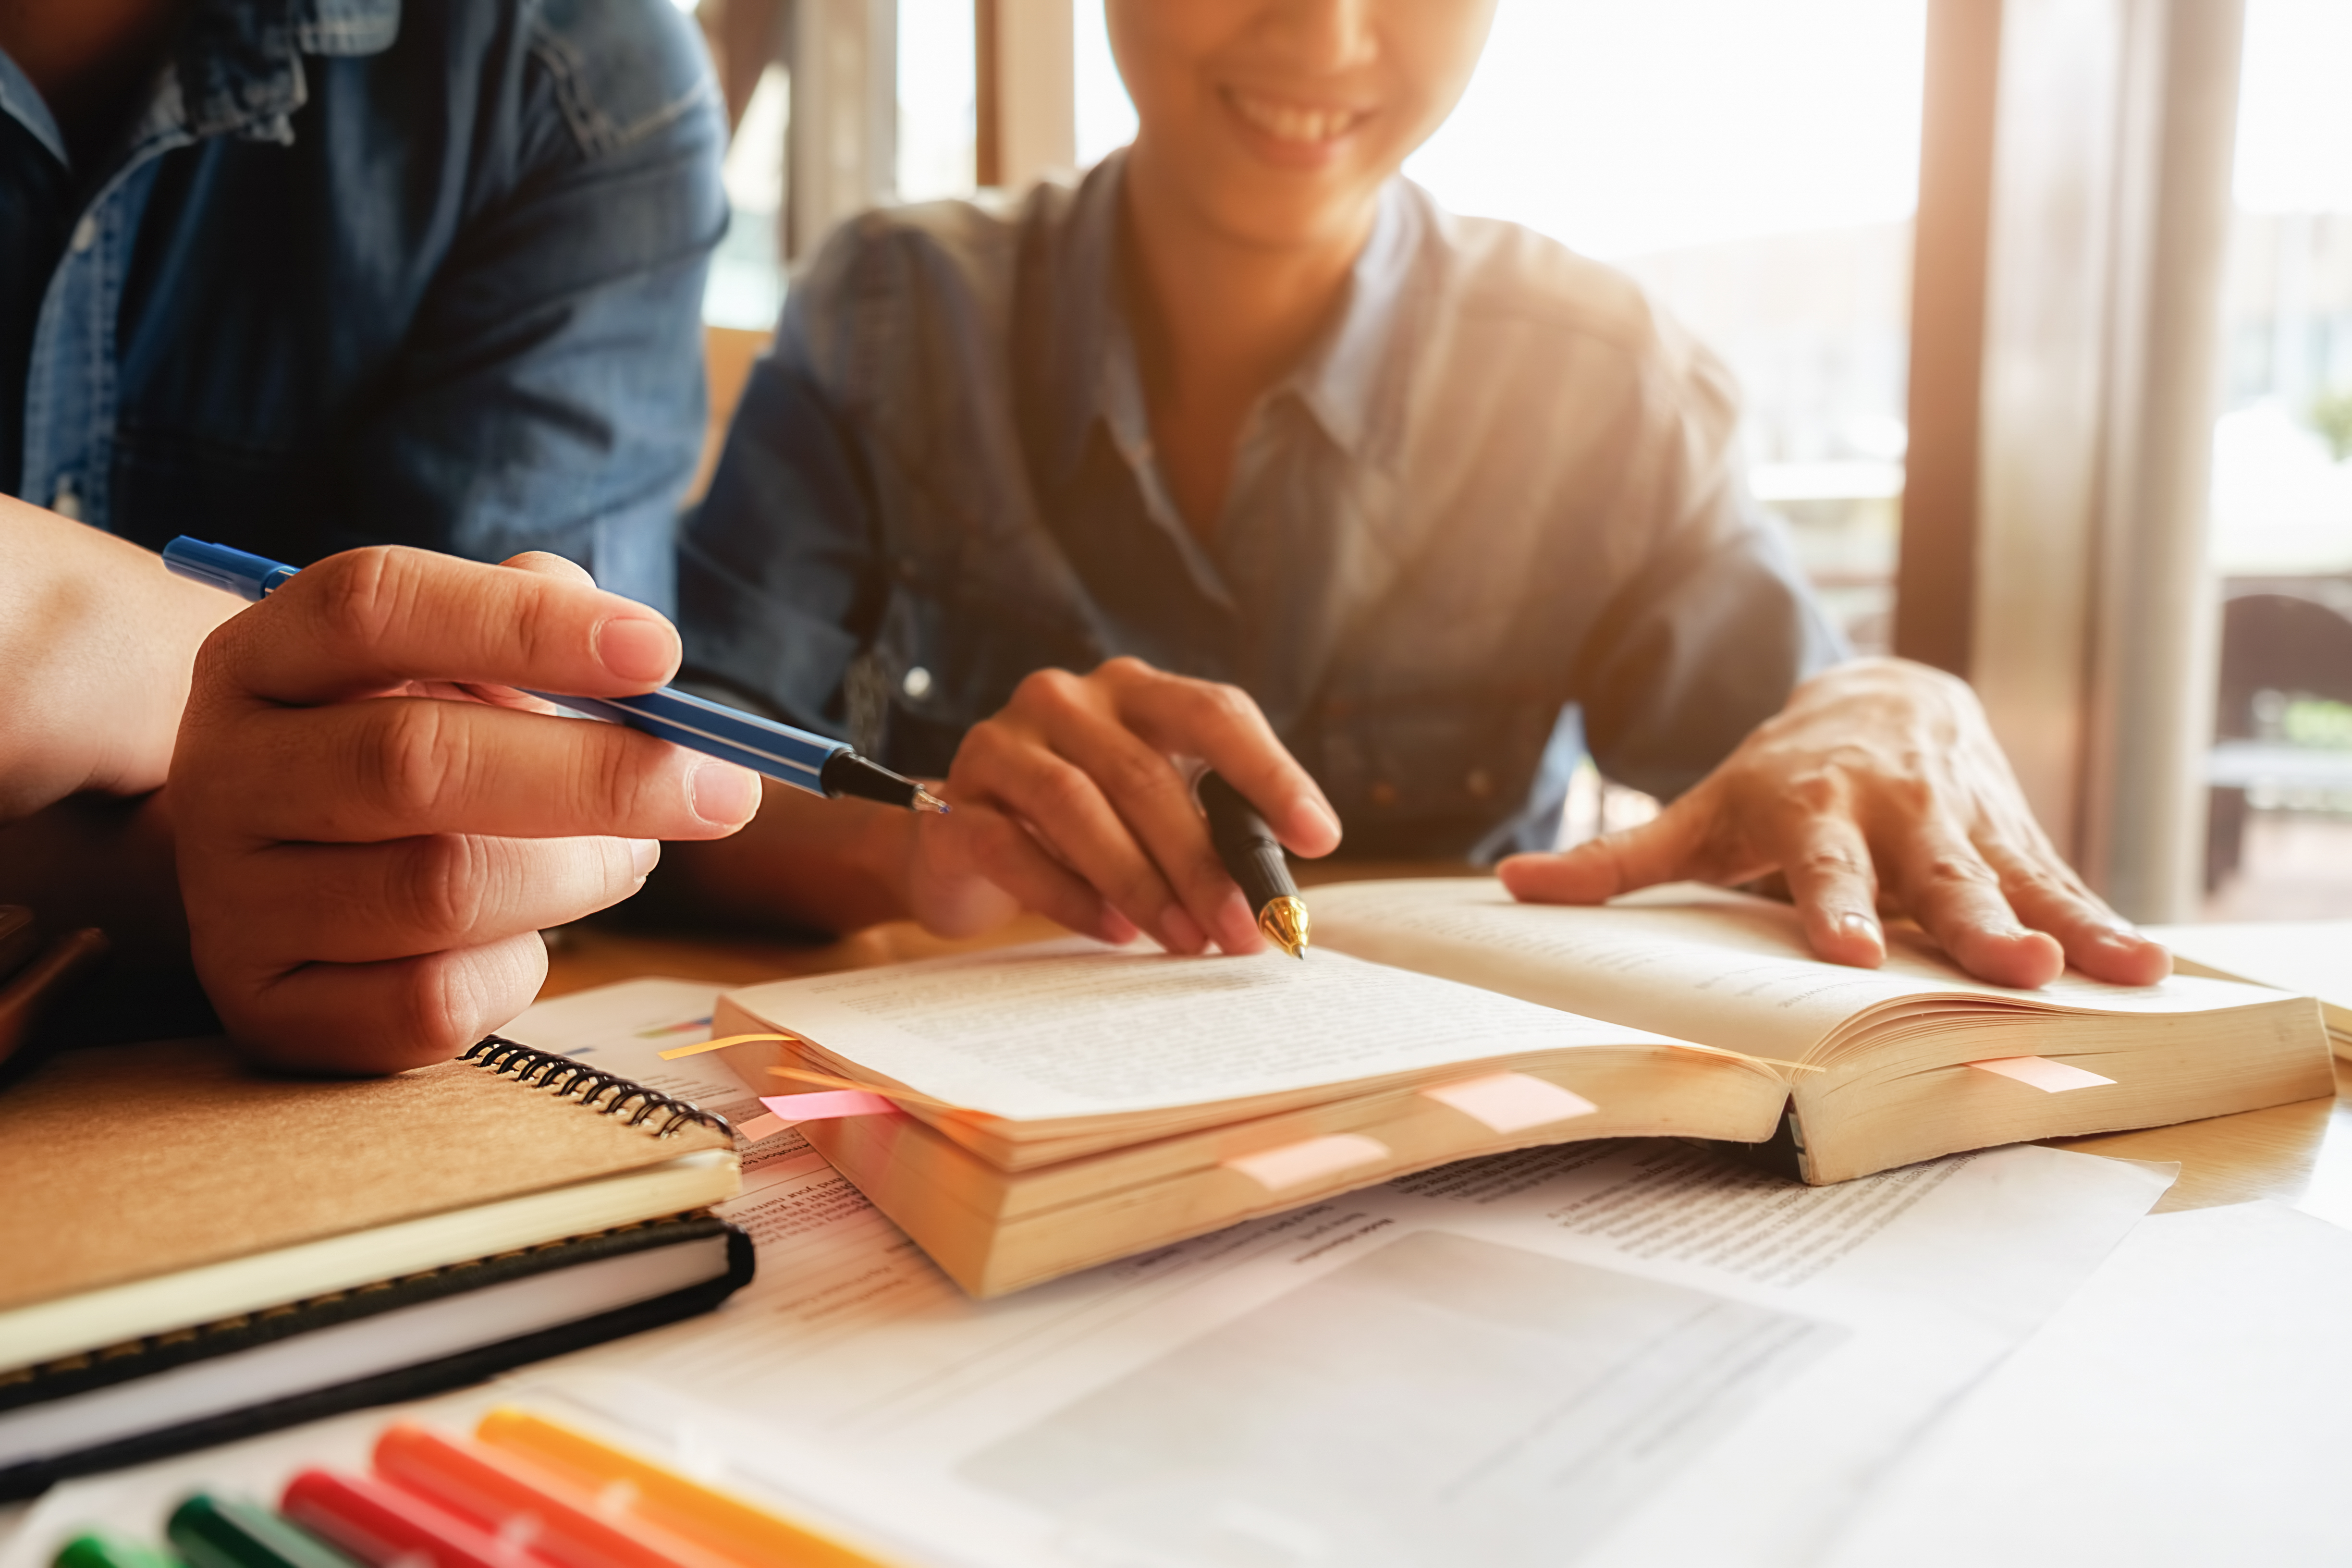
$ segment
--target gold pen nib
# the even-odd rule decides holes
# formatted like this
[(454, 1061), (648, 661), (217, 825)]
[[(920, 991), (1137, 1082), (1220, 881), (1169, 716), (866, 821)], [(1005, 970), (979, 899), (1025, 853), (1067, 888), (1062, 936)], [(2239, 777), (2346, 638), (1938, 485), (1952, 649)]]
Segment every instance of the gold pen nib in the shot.
[(925, 788), (917, 786), (911, 805), (917, 811), (944, 815), (950, 809), (946, 802)]
[(1257, 923), (1262, 934), (1295, 957), (1303, 960), (1309, 942), (1309, 918), (1307, 909), (1302, 900), (1295, 896), (1281, 896), (1269, 900), (1260, 912)]

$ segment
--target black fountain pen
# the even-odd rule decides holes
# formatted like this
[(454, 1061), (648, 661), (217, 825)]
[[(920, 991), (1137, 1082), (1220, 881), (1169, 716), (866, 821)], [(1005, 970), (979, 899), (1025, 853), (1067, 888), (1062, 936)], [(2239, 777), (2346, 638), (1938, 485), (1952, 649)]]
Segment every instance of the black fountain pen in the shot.
[(1302, 961), (1309, 942), (1309, 914), (1288, 868), (1283, 848), (1255, 809), (1228, 783), (1213, 771), (1202, 773), (1195, 791), (1208, 821), (1213, 843), (1223, 865), (1244, 891), (1263, 935)]

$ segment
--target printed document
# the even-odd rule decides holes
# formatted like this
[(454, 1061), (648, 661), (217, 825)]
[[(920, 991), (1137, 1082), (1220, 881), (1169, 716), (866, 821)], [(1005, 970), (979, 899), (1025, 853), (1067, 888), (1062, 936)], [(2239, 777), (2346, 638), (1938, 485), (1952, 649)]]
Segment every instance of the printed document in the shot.
[[(761, 1244), (761, 1277), (716, 1316), (567, 1359), (548, 1374), (613, 1421), (638, 1424), (761, 1489), (816, 1500), (900, 1534), (915, 1561), (1013, 1565), (1798, 1563), (1810, 1556), (1889, 1455), (2058, 1306), (2146, 1211), (2169, 1180), (2158, 1169), (2028, 1146), (1948, 1160), (1823, 1189), (1799, 1187), (1707, 1150), (1661, 1140), (1568, 1145), (1451, 1166), (1223, 1232), (988, 1303), (969, 1300), (790, 1132), (746, 1160), (746, 1191), (728, 1210)], [(591, 1040), (514, 1033), (734, 1113), (752, 1099), (711, 1056), (663, 1063), (658, 983), (639, 983), (625, 1029)], [(708, 988), (673, 992), (676, 1020), (708, 1014)]]

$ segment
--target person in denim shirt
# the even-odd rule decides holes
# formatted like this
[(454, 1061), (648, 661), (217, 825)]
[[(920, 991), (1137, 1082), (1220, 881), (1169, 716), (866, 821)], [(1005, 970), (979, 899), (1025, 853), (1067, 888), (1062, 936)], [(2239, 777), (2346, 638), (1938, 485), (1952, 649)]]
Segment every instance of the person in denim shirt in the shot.
[[(537, 930), (625, 897), (644, 879), (657, 838), (732, 830), (757, 800), (747, 773), (466, 699), (468, 683), (645, 689), (674, 670), (672, 521), (705, 428), (698, 309), (708, 257), (727, 219), (718, 173), (726, 128), (698, 30), (668, 0), (21, 0), (0, 8), (0, 586), (1, 900), (30, 901), (49, 920), (100, 920), (141, 956), (168, 955), (184, 895), (202, 973), (228, 1024), (281, 1056), (381, 1067), (441, 1054), (526, 1005), (544, 967)], [(182, 532), (319, 567), (196, 650), (236, 602), (163, 574), (151, 551)], [(397, 545), (522, 566), (505, 573)]]
[[(1675, 800), (1654, 826), (1564, 856), (1521, 855), (1502, 868), (1520, 894), (1585, 900), (1674, 875), (1740, 880), (1784, 869), (1825, 957), (1879, 963), (1878, 895), (1913, 911), (1979, 973), (2023, 984), (2053, 978), (2063, 955), (2119, 979), (2160, 973), (2163, 953), (2118, 924), (2049, 850), (1964, 687), (1895, 660), (1844, 664), (1776, 528), (1745, 491), (1728, 374), (1624, 279), (1516, 226), (1448, 216), (1396, 170), (1453, 107), (1485, 41), (1490, 0), (1109, 0), (1109, 37), (1139, 115), (1138, 141), (1071, 189), (1045, 184), (1011, 210), (959, 203), (868, 214), (837, 232), (793, 289), (772, 354), (754, 371), (710, 492), (684, 536), (679, 581), (688, 674), (946, 782), (950, 817), (860, 829), (775, 801), (748, 839), (683, 858), (698, 898), (833, 923), (907, 911), (952, 931), (1004, 912), (979, 884), (1109, 940), (1143, 930), (1180, 952), (1256, 942), (1168, 758), (1206, 758), (1256, 803), (1294, 852), (1349, 848), (1368, 858), (1491, 859), (1553, 845), (1568, 774), (1588, 747), (1606, 773)], [(832, 853), (842, 871), (820, 904), (776, 890), (812, 853)]]

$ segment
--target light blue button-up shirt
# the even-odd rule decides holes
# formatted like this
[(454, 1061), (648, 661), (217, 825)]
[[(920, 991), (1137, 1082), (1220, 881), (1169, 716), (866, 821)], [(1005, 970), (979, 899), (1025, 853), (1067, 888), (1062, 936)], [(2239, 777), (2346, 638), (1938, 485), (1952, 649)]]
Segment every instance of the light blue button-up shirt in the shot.
[(940, 773), (964, 733), (1039, 667), (1083, 669), (1118, 653), (1245, 688), (1334, 800), (1356, 855), (1479, 858), (1552, 842), (1569, 774), (1588, 747), (1610, 775), (1665, 796), (1689, 786), (1841, 647), (1811, 602), (1779, 530), (1747, 494), (1735, 451), (1736, 399), (1723, 367), (1618, 275), (1516, 226), (1452, 216), (1406, 181), (1391, 184), (1335, 320), (1295, 370), (1259, 401), (1243, 430), (1223, 513), (1202, 538), (1185, 526), (1161, 479), (1118, 278), (1121, 159), (1114, 156), (1075, 189), (1049, 184), (1009, 212), (955, 203), (874, 213), (843, 228), (793, 289), (772, 355), (755, 369), (708, 500), (688, 526), (679, 570), (689, 668), (805, 723), (830, 724), (908, 772)]

